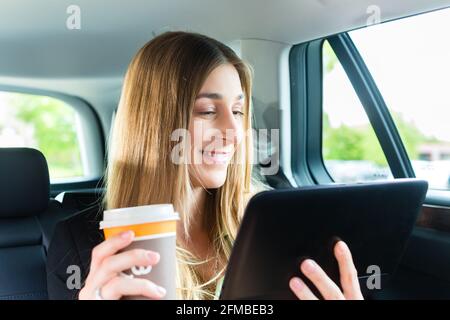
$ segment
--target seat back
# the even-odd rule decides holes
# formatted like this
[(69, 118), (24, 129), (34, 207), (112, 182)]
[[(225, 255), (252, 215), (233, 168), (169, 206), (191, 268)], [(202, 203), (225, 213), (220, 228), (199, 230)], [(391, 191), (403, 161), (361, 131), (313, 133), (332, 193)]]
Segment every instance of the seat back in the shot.
[(0, 148), (0, 299), (47, 299), (46, 267), (46, 252), (54, 227), (58, 221), (77, 211), (64, 210), (59, 202), (49, 199), (49, 174), (46, 160), (42, 153), (34, 149), (24, 148)]

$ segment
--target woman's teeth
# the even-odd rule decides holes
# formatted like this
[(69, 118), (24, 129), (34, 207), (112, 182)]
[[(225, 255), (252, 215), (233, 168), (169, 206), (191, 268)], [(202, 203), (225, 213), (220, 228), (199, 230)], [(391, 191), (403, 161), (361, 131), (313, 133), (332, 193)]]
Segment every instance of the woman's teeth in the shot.
[(209, 161), (207, 163), (213, 162), (214, 163), (225, 163), (229, 160), (230, 156), (230, 152), (223, 152), (209, 151), (211, 152), (202, 151), (204, 158)]

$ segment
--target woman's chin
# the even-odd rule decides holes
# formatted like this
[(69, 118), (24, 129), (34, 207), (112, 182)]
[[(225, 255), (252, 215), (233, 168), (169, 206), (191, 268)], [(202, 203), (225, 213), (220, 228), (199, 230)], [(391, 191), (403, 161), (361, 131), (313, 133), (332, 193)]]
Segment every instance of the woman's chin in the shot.
[(215, 189), (219, 188), (223, 186), (225, 182), (225, 179), (211, 179), (210, 177), (206, 180), (208, 181), (204, 181), (204, 187), (207, 189)]
[(222, 187), (225, 183), (227, 174), (227, 170), (205, 170), (202, 175), (201, 177), (202, 185), (207, 189), (216, 189)]

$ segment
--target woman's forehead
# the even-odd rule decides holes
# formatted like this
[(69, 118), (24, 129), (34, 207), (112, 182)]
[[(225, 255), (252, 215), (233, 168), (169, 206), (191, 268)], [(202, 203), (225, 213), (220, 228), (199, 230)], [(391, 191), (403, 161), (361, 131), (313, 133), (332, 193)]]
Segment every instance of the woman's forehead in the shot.
[(199, 94), (200, 95), (207, 93), (214, 93), (222, 96), (221, 97), (217, 96), (214, 98), (219, 98), (230, 97), (234, 98), (239, 96), (243, 94), (242, 89), (240, 78), (238, 73), (236, 69), (233, 65), (229, 64), (225, 64), (218, 67), (213, 70), (208, 76), (203, 84)]

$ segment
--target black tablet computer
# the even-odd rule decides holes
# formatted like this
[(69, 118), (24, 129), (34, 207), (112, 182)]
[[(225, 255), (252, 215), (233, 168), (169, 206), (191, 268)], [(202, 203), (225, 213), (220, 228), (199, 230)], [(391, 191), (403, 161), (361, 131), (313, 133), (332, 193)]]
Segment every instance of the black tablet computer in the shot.
[(339, 238), (345, 241), (351, 250), (359, 278), (362, 292), (365, 296), (374, 290), (382, 290), (399, 263), (427, 192), (428, 185), (426, 181), (414, 179), (399, 179), (388, 182), (380, 182), (330, 185), (280, 190), (265, 191), (257, 194), (250, 200), (246, 208), (230, 258), (223, 283), (220, 299), (297, 299), (289, 287), (289, 279), (294, 276), (300, 276), (317, 295), (318, 292), (301, 272), (299, 266), (302, 260), (306, 258), (314, 259), (336, 283), (340, 286), (338, 265), (333, 253), (333, 246)]

